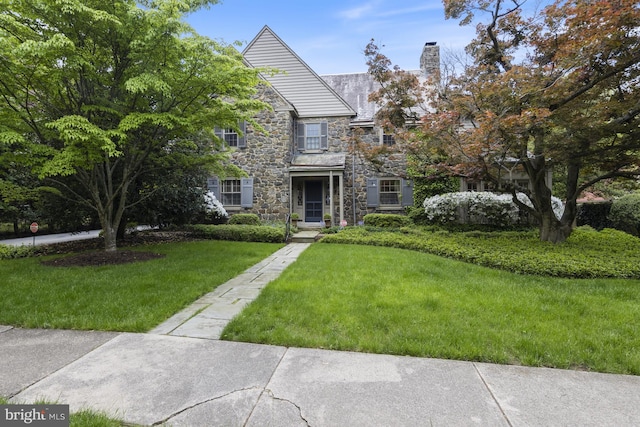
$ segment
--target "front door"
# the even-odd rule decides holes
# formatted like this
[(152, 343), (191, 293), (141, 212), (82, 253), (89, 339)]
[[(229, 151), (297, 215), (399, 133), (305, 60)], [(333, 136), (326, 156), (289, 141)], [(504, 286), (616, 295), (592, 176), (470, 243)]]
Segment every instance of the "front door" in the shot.
[(322, 181), (305, 181), (305, 215), (304, 222), (320, 222), (322, 219), (323, 197), (322, 191), (323, 193)]

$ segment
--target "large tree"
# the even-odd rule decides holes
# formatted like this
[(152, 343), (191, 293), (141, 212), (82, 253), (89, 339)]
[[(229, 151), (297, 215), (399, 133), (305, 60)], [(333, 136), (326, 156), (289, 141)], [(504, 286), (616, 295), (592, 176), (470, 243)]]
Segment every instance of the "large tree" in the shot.
[[(525, 0), (444, 0), (446, 18), (461, 19), (461, 26), (477, 22), (477, 36), (466, 49), (471, 61), (458, 73), (433, 82), (422, 97), (431, 101), (432, 110), (421, 118), (421, 125), (408, 146), (412, 151), (445, 154), (448, 162), (441, 165), (456, 173), (492, 181), (514, 194), (514, 202), (537, 219), (540, 226), (540, 238), (545, 241), (562, 242), (570, 235), (577, 210), (576, 201), (582, 191), (602, 180), (616, 178), (638, 178), (640, 171), (640, 8), (636, 0), (557, 1), (538, 11), (524, 8)], [(552, 192), (544, 178), (547, 170), (553, 164), (565, 170), (565, 210), (560, 219), (554, 214), (551, 201)], [(506, 185), (502, 175), (516, 164), (530, 177), (530, 188)], [(526, 192), (532, 207), (520, 202), (515, 196), (518, 191)]]
[[(208, 166), (212, 170), (223, 165), (226, 156), (220, 154), (213, 132), (214, 126), (230, 128), (268, 106), (255, 98), (260, 70), (245, 66), (241, 55), (233, 46), (197, 35), (183, 20), (184, 15), (218, 2), (203, 0), (4, 0), (0, 15), (0, 142), (5, 148), (22, 154), (23, 158), (42, 178), (72, 177), (80, 186), (64, 186), (66, 180), (57, 180), (64, 195), (90, 207), (97, 212), (104, 233), (106, 250), (116, 250), (116, 233), (129, 203), (130, 188), (143, 172), (151, 157), (185, 156), (179, 144), (195, 135), (204, 136), (212, 143)], [(180, 161), (165, 161), (175, 167), (180, 167)]]

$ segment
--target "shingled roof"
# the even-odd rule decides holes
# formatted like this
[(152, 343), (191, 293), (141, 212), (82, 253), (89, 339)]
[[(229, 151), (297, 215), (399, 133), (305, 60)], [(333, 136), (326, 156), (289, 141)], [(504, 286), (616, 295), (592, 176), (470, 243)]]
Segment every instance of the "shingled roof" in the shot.
[(301, 118), (310, 117), (345, 116), (352, 117), (356, 115), (356, 111), (321, 78), (266, 25), (242, 52), (245, 59), (251, 66), (260, 68), (265, 67), (274, 68), (280, 71), (276, 74), (263, 76), (288, 102), (292, 104)]

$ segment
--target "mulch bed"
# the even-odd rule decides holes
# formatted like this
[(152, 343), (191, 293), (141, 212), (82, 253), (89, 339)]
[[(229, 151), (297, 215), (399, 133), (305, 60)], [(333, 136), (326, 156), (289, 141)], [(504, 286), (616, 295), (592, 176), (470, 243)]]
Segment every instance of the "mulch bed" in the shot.
[(165, 255), (150, 252), (132, 251), (125, 251), (119, 250), (114, 252), (99, 251), (85, 252), (45, 261), (41, 261), (41, 264), (49, 266), (60, 267), (87, 266), (97, 266), (123, 264), (151, 260), (165, 257)]
[[(41, 264), (56, 267), (93, 266), (115, 265), (120, 264), (146, 261), (161, 258), (166, 255), (150, 252), (124, 250), (120, 249), (114, 252), (108, 252), (104, 250), (104, 238), (95, 238), (47, 245), (43, 245), (36, 250), (40, 255), (63, 254), (69, 254), (52, 260), (41, 261)], [(150, 232), (138, 233), (126, 236), (124, 240), (118, 240), (118, 248), (150, 244), (190, 241), (195, 240), (186, 232), (174, 232), (156, 231)]]

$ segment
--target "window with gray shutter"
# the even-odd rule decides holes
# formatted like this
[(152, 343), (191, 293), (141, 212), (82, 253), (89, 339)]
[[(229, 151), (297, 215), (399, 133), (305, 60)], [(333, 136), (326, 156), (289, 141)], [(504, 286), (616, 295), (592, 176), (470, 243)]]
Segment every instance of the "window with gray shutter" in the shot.
[(296, 138), (299, 151), (324, 150), (328, 150), (328, 123), (325, 121), (322, 122), (310, 123), (298, 123), (296, 128), (297, 134)]
[(303, 123), (298, 123), (297, 126), (297, 138), (298, 150), (300, 151), (304, 151), (305, 149), (305, 124)]
[(378, 207), (379, 205), (378, 178), (373, 178), (371, 179), (367, 179), (367, 207)]
[(208, 191), (212, 192), (216, 198), (216, 199), (220, 200), (220, 191), (219, 182), (218, 178), (212, 177), (211, 177), (207, 179), (207, 185)]
[(241, 178), (241, 207), (245, 208), (249, 208), (253, 207), (253, 178)]
[(402, 183), (402, 206), (413, 206), (413, 181), (411, 180), (404, 180), (403, 178)]
[(246, 148), (246, 123), (247, 122), (243, 121), (238, 124), (238, 129), (240, 133), (234, 129), (228, 128), (229, 129), (224, 129), (217, 127), (214, 128), (214, 134), (219, 138), (225, 142), (228, 147)]

